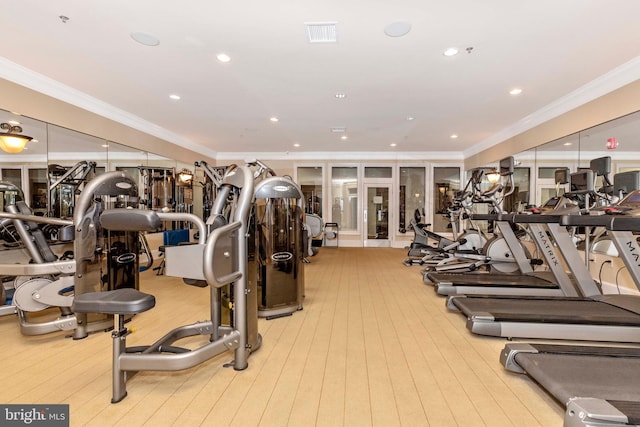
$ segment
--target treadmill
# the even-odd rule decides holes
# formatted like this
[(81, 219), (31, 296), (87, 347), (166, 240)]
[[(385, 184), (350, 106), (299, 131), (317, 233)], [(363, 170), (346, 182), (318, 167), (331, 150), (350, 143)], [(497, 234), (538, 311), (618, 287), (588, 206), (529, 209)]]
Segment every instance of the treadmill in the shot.
[(518, 373), (525, 373), (545, 389), (557, 400), (566, 407), (564, 422), (564, 427), (585, 426), (640, 426), (640, 347), (617, 347), (516, 343), (508, 343), (501, 353), (500, 360), (507, 370)]
[[(565, 344), (508, 343), (500, 354), (500, 360), (504, 367), (511, 372), (527, 374), (566, 407), (564, 425), (568, 427), (581, 426), (640, 426), (640, 347), (628, 347), (580, 346)], [(628, 188), (640, 188), (640, 175), (637, 171), (633, 174), (626, 172), (615, 176), (614, 189), (626, 192)], [(640, 208), (640, 194), (637, 194), (637, 201), (626, 200), (626, 208), (613, 207), (612, 213), (623, 214), (635, 205), (635, 209)]]
[[(505, 297), (455, 296), (449, 297), (447, 304), (450, 309), (461, 311), (467, 318), (467, 328), (476, 334), (510, 338), (528, 338), (640, 343), (640, 295), (604, 295), (590, 291), (584, 287), (585, 283), (579, 283), (583, 297)], [(640, 210), (631, 210), (622, 215), (563, 215), (561, 225), (566, 226), (605, 227), (608, 232), (637, 287), (640, 292), (640, 266), (638, 261), (640, 247), (632, 231), (640, 231)], [(622, 200), (618, 206), (623, 209), (640, 201), (640, 191), (634, 191)]]
[[(591, 278), (590, 273), (577, 252), (568, 233), (558, 225), (560, 214), (577, 212), (578, 204), (563, 196), (557, 196), (550, 199), (540, 210), (540, 214), (528, 215), (502, 214), (474, 215), (474, 219), (492, 220), (496, 221), (504, 239), (516, 259), (526, 259), (525, 253), (521, 253), (520, 244), (509, 225), (502, 225), (505, 221), (527, 223), (532, 238), (545, 260), (548, 271), (535, 271), (528, 263), (520, 262), (520, 274), (477, 273), (473, 274), (431, 273), (425, 276), (429, 281), (433, 282), (437, 293), (443, 295), (505, 295), (528, 296), (579, 296), (577, 283), (581, 281), (586, 287)], [(563, 184), (568, 182), (566, 169), (559, 169), (556, 173), (556, 185)], [(582, 182), (589, 183), (594, 182), (592, 169), (579, 173)], [(574, 276), (569, 276), (561, 262), (558, 250), (567, 264), (573, 265)], [(593, 185), (585, 187), (585, 191), (592, 191)], [(593, 293), (593, 287), (589, 286), (588, 293)]]
[[(505, 240), (516, 240), (510, 246), (517, 248), (519, 244), (508, 223), (527, 223), (534, 242), (545, 260), (548, 271), (536, 271), (528, 265), (529, 269), (521, 268), (521, 274), (478, 273), (472, 274), (433, 273), (428, 276), (429, 280), (433, 281), (436, 292), (442, 295), (512, 295), (535, 296), (580, 296), (577, 290), (578, 282), (586, 284), (593, 280), (582, 259), (576, 251), (570, 235), (559, 224), (561, 215), (511, 214), (488, 214), (484, 215), (474, 215), (480, 219), (496, 220), (498, 225), (507, 224), (500, 227)], [(562, 258), (571, 268), (573, 275), (568, 275), (562, 262)], [(517, 257), (527, 258), (524, 253), (518, 254), (517, 249), (511, 252)]]

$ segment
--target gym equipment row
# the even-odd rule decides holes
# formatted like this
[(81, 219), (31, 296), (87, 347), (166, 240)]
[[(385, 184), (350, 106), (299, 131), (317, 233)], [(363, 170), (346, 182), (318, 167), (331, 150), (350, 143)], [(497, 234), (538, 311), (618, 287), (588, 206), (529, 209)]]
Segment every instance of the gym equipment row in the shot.
[[(509, 338), (527, 338), (597, 342), (589, 345), (534, 343), (508, 343), (501, 353), (500, 359), (505, 368), (518, 374), (527, 374), (565, 406), (565, 426), (640, 426), (640, 389), (636, 386), (640, 380), (640, 351), (629, 343), (640, 343), (640, 266), (638, 262), (640, 251), (636, 233), (640, 232), (640, 171), (625, 172), (614, 176), (613, 185), (608, 179), (610, 158), (592, 160), (590, 168), (569, 175), (564, 169), (555, 175), (557, 183), (570, 183), (571, 192), (553, 198), (540, 208), (535, 208), (525, 215), (500, 212), (470, 215), (475, 220), (487, 220), (511, 225), (500, 229), (500, 233), (525, 226), (539, 253), (546, 254), (544, 268), (553, 271), (553, 264), (560, 266), (554, 273), (558, 290), (548, 295), (525, 289), (518, 282), (508, 283), (517, 275), (507, 274), (499, 276), (477, 271), (455, 274), (456, 286), (439, 281), (433, 288), (447, 295), (447, 308), (465, 315), (469, 331), (477, 334)], [(620, 258), (637, 292), (629, 294), (603, 293), (601, 287), (589, 270), (592, 249)], [(594, 183), (597, 176), (603, 176), (603, 187), (596, 190)], [(491, 278), (472, 285), (464, 279)], [(565, 269), (569, 269), (568, 282), (560, 281)]]

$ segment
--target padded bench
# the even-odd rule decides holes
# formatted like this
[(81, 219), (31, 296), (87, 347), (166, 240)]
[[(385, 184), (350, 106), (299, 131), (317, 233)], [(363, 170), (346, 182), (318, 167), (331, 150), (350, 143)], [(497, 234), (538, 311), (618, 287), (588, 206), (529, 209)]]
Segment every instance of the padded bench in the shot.
[(155, 296), (130, 288), (123, 288), (105, 292), (94, 292), (82, 294), (75, 297), (72, 306), (72, 311), (80, 313), (98, 313), (116, 315), (130, 315), (140, 313), (149, 310), (155, 306)]

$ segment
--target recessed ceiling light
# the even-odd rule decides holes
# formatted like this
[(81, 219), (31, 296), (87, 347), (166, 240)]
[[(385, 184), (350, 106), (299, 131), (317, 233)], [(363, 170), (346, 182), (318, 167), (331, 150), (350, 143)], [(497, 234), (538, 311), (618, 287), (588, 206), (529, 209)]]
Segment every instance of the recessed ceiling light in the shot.
[(454, 134), (450, 135), (450, 138), (453, 139), (457, 139), (458, 137), (458, 135), (457, 134)]
[(410, 116), (406, 117), (407, 122), (408, 121), (412, 121), (415, 120), (415, 117), (411, 116)]
[(522, 93), (522, 89), (518, 88), (515, 88), (513, 89), (509, 92), (511, 95), (518, 95)]
[(102, 144), (101, 147), (106, 148), (110, 147), (109, 146), (108, 144)]
[(459, 51), (457, 48), (451, 47), (450, 47), (443, 52), (444, 56), (452, 56), (456, 55)]
[(294, 143), (293, 146), (296, 147), (300, 147), (300, 144), (298, 143)]
[(227, 63), (231, 61), (231, 60), (230, 56), (224, 53), (221, 53), (216, 56), (217, 60), (223, 63)]
[(339, 138), (341, 138), (341, 140), (346, 140), (349, 138), (345, 135), (343, 135)]
[(392, 37), (401, 37), (407, 34), (411, 29), (411, 24), (406, 21), (398, 21), (388, 25), (384, 28), (384, 32), (387, 36)]
[(135, 41), (146, 46), (156, 46), (160, 44), (159, 39), (158, 39), (154, 36), (147, 33), (141, 32), (132, 32), (130, 35)]
[(339, 99), (343, 99), (346, 98), (346, 94), (342, 92), (339, 92), (335, 94), (335, 98)]
[(169, 95), (170, 98), (174, 100), (179, 100), (182, 98), (178, 95), (176, 94), (173, 94)]
[(271, 122), (275, 122), (274, 123), (279, 121), (279, 119), (278, 118), (274, 116), (275, 117), (271, 117), (270, 120)]
[(398, 145), (395, 143), (391, 143), (390, 145), (391, 147), (395, 147)]
[(570, 142), (566, 142), (562, 145), (566, 146), (570, 146), (574, 143)]

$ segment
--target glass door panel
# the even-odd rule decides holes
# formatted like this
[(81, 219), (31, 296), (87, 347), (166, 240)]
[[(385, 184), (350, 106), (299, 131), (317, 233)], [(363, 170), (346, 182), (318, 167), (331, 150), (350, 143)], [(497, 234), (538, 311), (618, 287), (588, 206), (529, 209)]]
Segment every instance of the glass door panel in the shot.
[(365, 237), (364, 242), (364, 247), (386, 247), (390, 246), (389, 233), (389, 219), (390, 185), (378, 185), (365, 185), (366, 203), (364, 210)]

